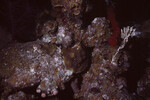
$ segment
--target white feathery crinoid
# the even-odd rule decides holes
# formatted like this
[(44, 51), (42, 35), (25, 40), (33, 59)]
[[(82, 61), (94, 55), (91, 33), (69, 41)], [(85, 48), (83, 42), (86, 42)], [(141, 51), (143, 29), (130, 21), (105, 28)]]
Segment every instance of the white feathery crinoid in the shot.
[(121, 38), (123, 39), (127, 39), (127, 41), (125, 42), (127, 42), (129, 37), (131, 36), (132, 37), (136, 35), (135, 32), (136, 29), (132, 28), (134, 27), (126, 26), (128, 27), (123, 27), (125, 28), (121, 29)]
[(122, 30), (121, 28), (121, 37), (123, 40), (121, 44), (117, 50), (115, 54), (112, 58), (111, 64), (112, 63), (114, 65), (116, 65), (115, 60), (116, 60), (116, 56), (119, 52), (119, 51), (125, 47), (125, 45), (128, 41), (129, 37), (132, 37), (136, 35), (136, 34), (135, 30), (137, 30), (132, 27), (128, 26), (126, 28), (125, 26)]

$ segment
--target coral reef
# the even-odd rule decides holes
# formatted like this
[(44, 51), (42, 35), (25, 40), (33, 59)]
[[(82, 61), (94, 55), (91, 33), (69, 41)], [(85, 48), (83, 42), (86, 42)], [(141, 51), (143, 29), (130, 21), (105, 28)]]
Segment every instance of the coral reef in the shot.
[[(84, 100), (132, 100), (132, 95), (127, 91), (127, 87), (126, 78), (119, 76), (122, 72), (126, 72), (129, 67), (128, 58), (128, 53), (123, 49), (130, 38), (136, 35), (134, 27), (126, 27), (121, 30), (117, 28), (117, 31), (112, 32), (109, 21), (103, 17), (96, 17), (87, 28), (83, 28), (83, 23), (81, 19), (83, 13), (86, 9), (86, 0), (51, 0), (52, 9), (50, 14), (53, 18), (49, 20), (42, 23), (37, 23), (36, 34), (36, 40), (31, 42), (23, 43), (16, 43), (10, 44), (5, 48), (0, 51), (0, 66), (1, 92), (2, 92), (1, 97), (2, 100), (6, 100), (35, 99), (34, 94), (40, 94), (40, 96), (44, 98), (48, 96), (55, 96), (59, 94), (59, 90), (64, 90), (65, 88), (64, 84), (69, 81), (72, 81), (71, 84), (75, 99)], [(142, 96), (145, 91), (142, 84), (146, 84), (143, 86), (149, 87), (146, 83), (147, 83), (149, 72), (145, 76), (146, 81), (142, 79), (139, 81), (138, 94)], [(36, 87), (35, 92), (29, 95), (21, 90), (28, 87)], [(117, 43), (117, 39), (120, 33), (122, 41), (119, 47)], [(83, 78), (80, 89), (78, 86), (78, 77)], [(118, 22), (116, 27), (114, 24), (113, 28), (118, 27)], [(116, 41), (115, 44), (111, 41)]]
[[(1, 60), (0, 65), (0, 75), (2, 79), (2, 86), (4, 86), (2, 95), (2, 99), (6, 98), (10, 95), (12, 91), (16, 90), (17, 91), (27, 87), (31, 87), (39, 84), (36, 90), (36, 92), (41, 94), (41, 97), (56, 95), (58, 94), (58, 88), (64, 89), (64, 83), (68, 81), (74, 76), (73, 73), (80, 73), (84, 71), (87, 67), (87, 59), (92, 59), (91, 67), (83, 76), (83, 81), (80, 90), (75, 91), (75, 98), (78, 98), (86, 100), (95, 99), (93, 100), (100, 99), (104, 99), (108, 100), (111, 98), (118, 100), (119, 99), (125, 99), (130, 100), (131, 98), (126, 89), (126, 81), (122, 78), (116, 76), (120, 73), (127, 70), (128, 66), (127, 61), (128, 63), (128, 58), (127, 53), (121, 50), (126, 43), (129, 37), (135, 31), (123, 29), (122, 33), (125, 39), (122, 46), (118, 47), (113, 47), (109, 45), (108, 41), (111, 35), (111, 33), (108, 21), (104, 18), (95, 18), (92, 22), (87, 29), (82, 30), (80, 20), (78, 25), (78, 23), (68, 19), (67, 24), (62, 20), (56, 20), (55, 22), (51, 21), (45, 23), (41, 29), (42, 36), (40, 40), (32, 41), (34, 42), (22, 43), (24, 44), (18, 43), (12, 44), (7, 48), (2, 50), (0, 55), (2, 56), (0, 60)], [(92, 58), (87, 58), (86, 55), (87, 55), (83, 47), (93, 48), (92, 53)], [(12, 98), (15, 95), (20, 95), (18, 94), (12, 94)]]

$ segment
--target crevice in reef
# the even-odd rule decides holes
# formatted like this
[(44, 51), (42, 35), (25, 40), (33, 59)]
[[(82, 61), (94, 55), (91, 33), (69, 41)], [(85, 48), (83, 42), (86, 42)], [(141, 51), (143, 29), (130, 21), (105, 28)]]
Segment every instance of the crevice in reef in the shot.
[(65, 83), (65, 88), (67, 89), (60, 91), (60, 93), (58, 95), (59, 100), (74, 100), (73, 97), (74, 94), (72, 89), (70, 85), (72, 80), (68, 81), (70, 82)]
[(73, 84), (71, 83), (76, 81), (74, 80), (78, 80), (75, 82), (78, 82), (73, 85), (77, 85), (74, 87), (78, 87), (76, 89), (78, 90), (79, 89), (80, 91), (83, 79), (82, 75), (84, 74), (90, 69), (92, 61), (91, 63), (91, 59), (93, 48), (88, 48), (83, 45), (82, 46), (85, 51), (86, 51), (87, 59), (84, 60), (89, 60), (85, 62), (87, 62), (87, 66), (85, 70), (84, 68), (84, 71), (80, 73), (75, 75), (75, 77), (65, 84), (66, 89), (59, 92), (58, 96), (59, 98), (59, 100), (77, 100), (73, 98), (74, 96), (73, 86), (72, 88), (70, 84)]

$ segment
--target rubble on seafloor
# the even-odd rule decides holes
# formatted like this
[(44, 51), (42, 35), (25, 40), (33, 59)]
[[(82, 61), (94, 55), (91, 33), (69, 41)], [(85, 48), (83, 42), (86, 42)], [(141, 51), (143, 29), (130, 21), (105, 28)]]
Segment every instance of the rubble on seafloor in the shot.
[[(1, 50), (0, 55), (1, 55), (0, 62), (1, 91), (1, 100), (12, 100), (31, 99), (35, 99), (34, 94), (32, 95), (25, 94), (22, 90), (24, 88), (37, 86), (35, 92), (41, 95), (41, 97), (54, 96), (58, 94), (59, 90), (64, 90), (65, 88), (64, 84), (69, 81), (78, 74), (83, 78), (81, 88), (75, 89), (75, 88), (78, 83), (77, 81), (72, 87), (74, 92), (74, 98), (81, 100), (132, 100), (132, 98), (128, 92), (126, 88), (126, 82), (125, 78), (117, 76), (121, 73), (127, 70), (129, 66), (128, 61), (128, 53), (125, 51), (123, 49), (129, 38), (135, 35), (134, 32), (135, 30), (131, 27), (123, 28), (121, 36), (123, 40), (120, 46), (112, 46), (107, 42), (112, 34), (111, 29), (109, 22), (103, 17), (99, 17), (95, 18), (87, 28), (82, 29), (82, 21), (80, 17), (85, 9), (83, 5), (83, 0), (52, 0), (52, 12), (57, 14), (53, 14), (53, 17), (56, 17), (56, 20), (50, 20), (42, 24), (37, 25), (37, 34), (38, 39), (35, 41), (24, 43), (15, 43), (8, 45), (8, 47)], [(88, 61), (91, 61), (90, 65), (88, 65)], [(88, 48), (92, 49), (89, 51), (86, 49)], [(60, 9), (62, 10), (55, 10)], [(59, 16), (56, 15), (59, 14)]]

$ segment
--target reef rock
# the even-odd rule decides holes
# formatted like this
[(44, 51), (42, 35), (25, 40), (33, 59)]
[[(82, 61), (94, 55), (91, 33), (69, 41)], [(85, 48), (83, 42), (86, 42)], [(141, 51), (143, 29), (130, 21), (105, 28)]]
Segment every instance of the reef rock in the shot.
[[(41, 96), (44, 97), (47, 95), (56, 95), (58, 92), (57, 88), (64, 89), (63, 83), (64, 83), (70, 79), (73, 75), (73, 73), (79, 72), (80, 68), (80, 63), (82, 66), (82, 63), (85, 58), (84, 52), (80, 44), (76, 44), (76, 45), (69, 49), (64, 49), (59, 46), (53, 45), (55, 44), (48, 43), (38, 40), (37, 41), (26, 43), (18, 43), (12, 44), (7, 48), (3, 49), (0, 53), (1, 56), (0, 61), (0, 76), (2, 79), (2, 83), (3, 89), (2, 98), (0, 99), (3, 99), (9, 95), (13, 90), (19, 90), (27, 87), (31, 87), (37, 85), (35, 84), (39, 84), (36, 90), (37, 93), (41, 93)], [(81, 52), (83, 56), (80, 57), (75, 55), (79, 55)], [(75, 65), (74, 67), (72, 66), (74, 63)]]

